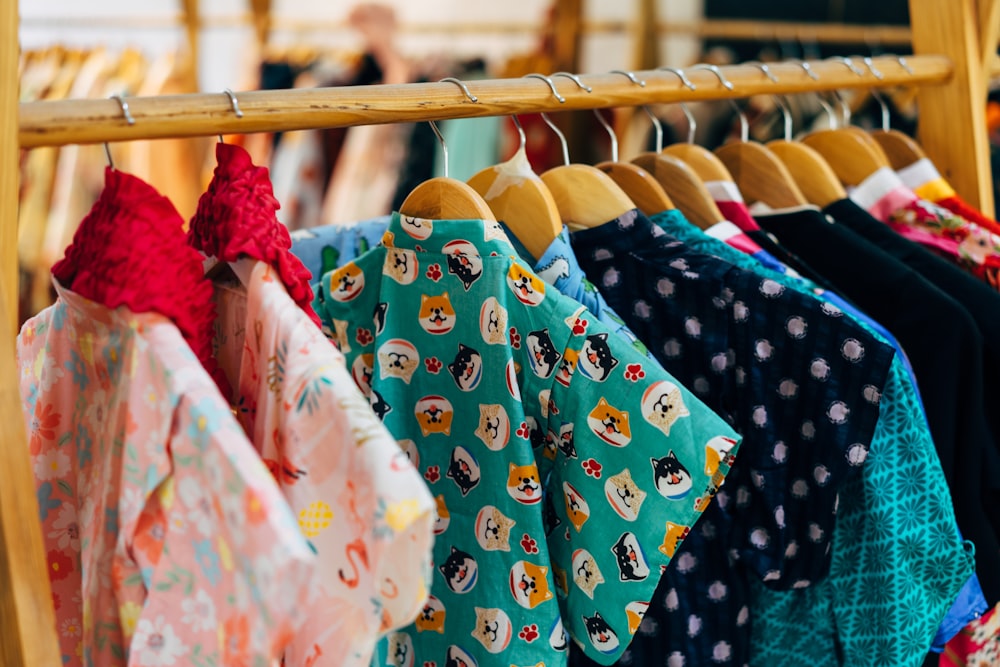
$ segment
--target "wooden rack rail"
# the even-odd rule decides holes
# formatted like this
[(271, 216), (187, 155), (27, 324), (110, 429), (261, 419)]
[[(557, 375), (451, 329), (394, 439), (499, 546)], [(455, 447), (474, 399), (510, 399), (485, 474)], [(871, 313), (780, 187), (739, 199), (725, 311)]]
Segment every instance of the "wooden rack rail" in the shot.
[(854, 61), (861, 74), (836, 61), (812, 61), (807, 68), (795, 63), (772, 63), (769, 71), (778, 81), (772, 81), (755, 65), (738, 65), (719, 68), (732, 87), (729, 91), (711, 71), (689, 69), (685, 74), (696, 89), (687, 88), (677, 75), (668, 71), (641, 71), (634, 74), (646, 84), (640, 87), (621, 74), (582, 75), (581, 79), (593, 89), (588, 93), (566, 78), (553, 79), (564, 102), (556, 98), (544, 81), (536, 79), (479, 80), (467, 83), (478, 102), (472, 102), (453, 82), (250, 92), (237, 94), (243, 117), (237, 119), (225, 94), (195, 94), (149, 98), (135, 97), (127, 100), (135, 124), (126, 123), (118, 102), (111, 100), (75, 100), (23, 103), (20, 108), (20, 146), (31, 147), (175, 137), (211, 136), (220, 133), (244, 133), (421, 121), (628, 106), (686, 101), (745, 97), (761, 94), (790, 94), (849, 88), (944, 83), (951, 77), (952, 65), (948, 59), (937, 55), (906, 58), (910, 72), (894, 57), (873, 58), (872, 65), (883, 78), (879, 78), (859, 60)]

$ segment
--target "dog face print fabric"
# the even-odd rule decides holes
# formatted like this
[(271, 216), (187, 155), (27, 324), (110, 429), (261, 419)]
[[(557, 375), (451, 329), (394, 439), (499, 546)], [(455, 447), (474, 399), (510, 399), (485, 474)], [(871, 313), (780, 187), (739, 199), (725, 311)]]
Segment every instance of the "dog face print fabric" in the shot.
[[(390, 634), (381, 644), (376, 662), (403, 667), (426, 664), (495, 667), (566, 664), (569, 641), (603, 663), (616, 659), (629, 643), (672, 550), (662, 548), (666, 542), (679, 543), (723, 481), (739, 445), (739, 436), (681, 385), (577, 303), (554, 290), (516, 258), (515, 251), (496, 222), (422, 220), (395, 216), (380, 247), (322, 278), (316, 301), (327, 334), (339, 345), (361, 389), (427, 481), (438, 507), (431, 595), (415, 624)], [(727, 443), (721, 455), (708, 444), (721, 438)]]

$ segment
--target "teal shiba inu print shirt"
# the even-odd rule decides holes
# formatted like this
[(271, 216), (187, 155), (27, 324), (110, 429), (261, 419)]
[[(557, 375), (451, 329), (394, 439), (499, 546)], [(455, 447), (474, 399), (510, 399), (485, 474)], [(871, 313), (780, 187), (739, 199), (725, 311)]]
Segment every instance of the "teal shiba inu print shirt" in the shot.
[(622, 653), (636, 630), (663, 569), (725, 478), (739, 446), (739, 436), (690, 392), (576, 302), (548, 286), (521, 262), (497, 222), (431, 221), (395, 215), (379, 247), (323, 277), (315, 301), (326, 331), (346, 356), (354, 378), (382, 420), (424, 476), (437, 502), (432, 593), (415, 622), (383, 640), (376, 662), (404, 667), (459, 664), (482, 667), (566, 664), (570, 638), (598, 662), (611, 663)]

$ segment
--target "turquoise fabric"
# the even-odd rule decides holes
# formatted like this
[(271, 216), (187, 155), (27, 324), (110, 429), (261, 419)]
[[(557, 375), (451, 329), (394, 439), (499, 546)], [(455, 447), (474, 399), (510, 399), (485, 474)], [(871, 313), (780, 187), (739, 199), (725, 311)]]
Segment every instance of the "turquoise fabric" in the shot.
[[(827, 578), (805, 589), (778, 592), (751, 578), (752, 665), (869, 666), (921, 665), (941, 621), (974, 570), (973, 547), (958, 536), (950, 494), (921, 408), (905, 366), (896, 356), (881, 398), (882, 410), (866, 463), (841, 494), (832, 553), (831, 571)], [(770, 278), (790, 288), (811, 293), (805, 283), (757, 265), (752, 258), (706, 235), (676, 213), (654, 216), (652, 221), (678, 239)]]
[[(500, 162), (499, 148), (500, 142), (501, 123), (506, 121), (503, 117), (483, 117), (479, 118), (456, 119), (443, 121), (439, 125), (448, 149), (448, 176), (464, 182), (483, 169), (496, 165)], [(444, 176), (444, 156), (439, 142), (435, 147), (434, 176)]]
[(568, 635), (601, 664), (611, 664), (629, 644), (666, 563), (725, 478), (740, 438), (707, 407), (580, 305), (550, 288), (519, 260), (498, 224), (479, 221), (429, 221), (395, 215), (381, 246), (322, 278), (315, 307), (375, 410), (422, 471), (437, 499), (439, 514), (430, 600), (415, 624), (389, 635), (381, 644), (375, 664), (508, 666), (566, 664)]

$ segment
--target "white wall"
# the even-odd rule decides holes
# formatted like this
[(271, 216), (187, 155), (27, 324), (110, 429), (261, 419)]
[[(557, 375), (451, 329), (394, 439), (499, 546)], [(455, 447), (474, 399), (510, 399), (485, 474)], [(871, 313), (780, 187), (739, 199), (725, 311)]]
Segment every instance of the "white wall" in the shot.
[[(169, 17), (178, 16), (180, 3), (175, 0), (19, 0), (22, 21), (20, 35), (24, 49), (60, 44), (81, 46), (138, 47), (151, 56), (184, 44), (185, 36), (182, 27), (170, 24)], [(208, 26), (201, 34), (200, 86), (205, 90), (244, 87), (254, 65), (252, 29), (245, 25), (211, 26), (246, 13), (246, 0), (201, 0), (201, 12)], [(496, 21), (501, 23), (540, 22), (550, 2), (546, 0), (519, 0), (504, 2), (488, 0), (380, 0), (395, 7), (401, 23), (438, 24)], [(487, 34), (443, 35), (405, 33), (400, 37), (403, 50), (414, 55), (445, 52), (471, 56), (484, 56), (494, 61), (531, 48), (536, 35)], [(634, 49), (627, 35), (597, 34), (586, 37), (582, 57), (584, 72), (627, 67)], [(312, 0), (273, 0), (273, 16), (300, 21), (341, 21), (354, 2), (344, 1), (322, 3)], [(279, 31), (272, 36), (276, 44), (303, 43), (350, 47), (358, 43), (347, 30), (296, 34)], [(660, 42), (663, 64), (683, 65), (691, 61), (697, 53), (697, 39), (673, 34)], [(626, 0), (586, 0), (586, 13), (589, 20), (630, 20), (634, 11), (633, 3)], [(695, 21), (702, 13), (702, 0), (659, 0), (660, 20)], [(122, 27), (114, 22), (133, 17), (149, 23), (142, 27)]]

